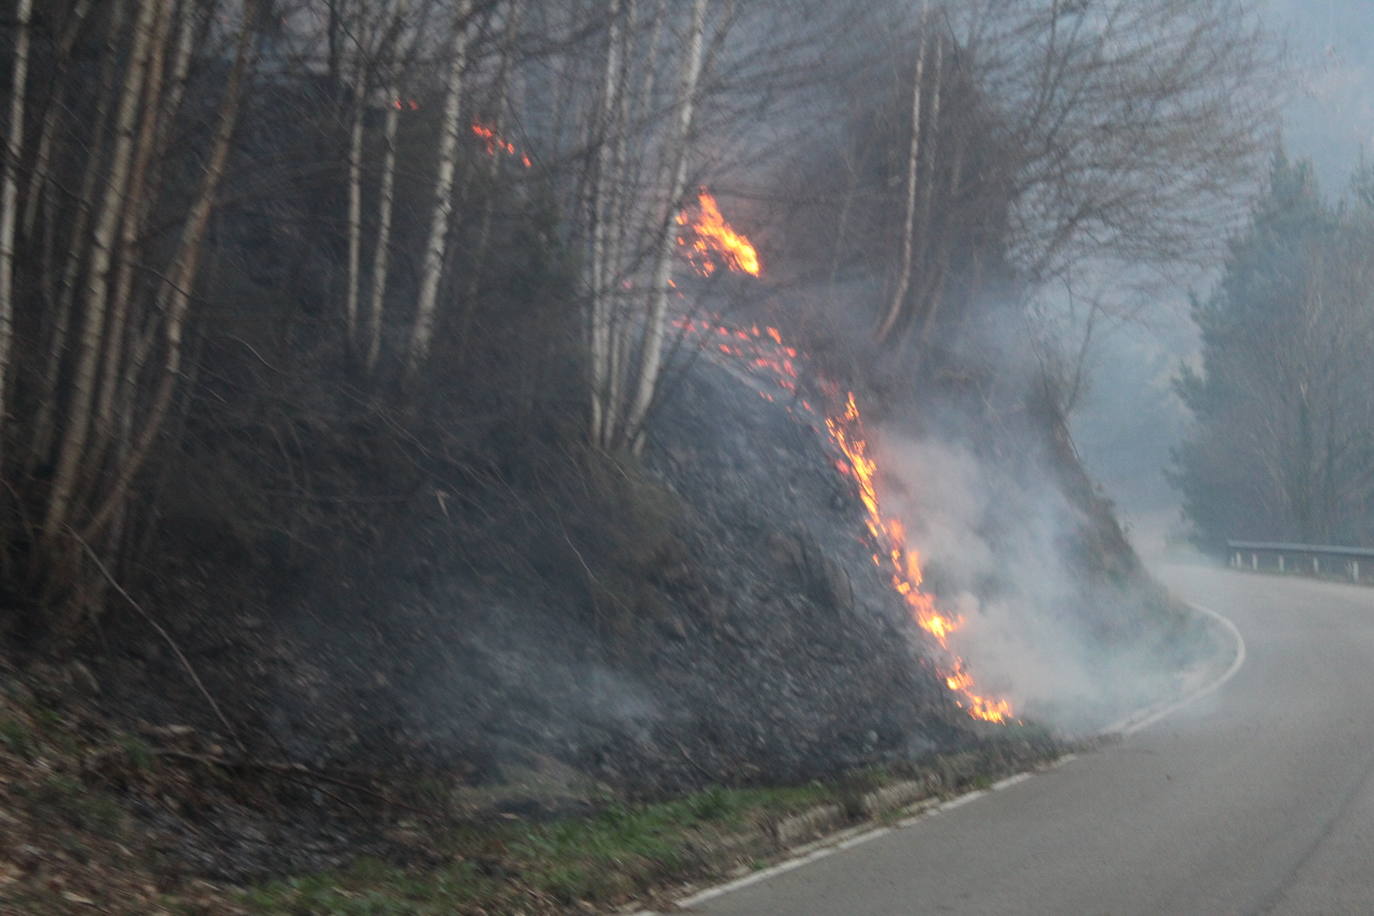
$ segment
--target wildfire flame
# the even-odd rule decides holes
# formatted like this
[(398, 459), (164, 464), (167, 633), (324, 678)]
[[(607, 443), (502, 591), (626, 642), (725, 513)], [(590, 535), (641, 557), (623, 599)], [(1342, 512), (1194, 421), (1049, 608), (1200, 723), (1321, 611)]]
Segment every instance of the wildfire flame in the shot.
[(697, 217), (694, 221), (685, 208), (676, 215), (678, 225), (685, 227), (676, 240), (686, 258), (701, 276), (711, 276), (718, 268), (718, 261), (723, 263), (729, 271), (745, 273), (757, 277), (762, 271), (757, 251), (748, 238), (738, 232), (725, 220), (713, 195), (703, 188), (698, 192)]
[(887, 554), (873, 554), (873, 563), (889, 573), (893, 587), (902, 596), (918, 625), (935, 639), (948, 656), (947, 666), (940, 672), (948, 688), (962, 697), (955, 701), (974, 718), (1003, 724), (1013, 715), (1009, 701), (985, 696), (976, 691), (974, 681), (961, 658), (950, 649), (949, 637), (965, 623), (961, 616), (951, 617), (937, 609), (931, 596), (921, 590), (922, 574), (918, 552), (906, 546), (906, 531), (900, 520), (883, 515), (876, 490), (877, 463), (871, 458), (855, 396), (849, 392), (843, 413), (826, 418), (826, 429), (847, 460), (837, 461), (837, 469), (857, 482), (861, 500), (866, 510), (866, 525), (873, 538)]
[(532, 162), (527, 154), (520, 152), (515, 144), (503, 138), (492, 128), (475, 121), (471, 126), (472, 133), (484, 141), (488, 156), (496, 156), (499, 152), (513, 157), (518, 156), (523, 166), (528, 169), (532, 167)]
[(869, 446), (855, 395), (848, 392), (842, 408), (822, 414), (800, 396), (798, 384), (798, 350), (785, 344), (779, 329), (754, 325), (746, 329), (732, 329), (715, 322), (678, 319), (677, 326), (700, 341), (709, 350), (734, 359), (733, 365), (770, 384), (756, 388), (761, 397), (773, 403), (778, 400), (773, 388), (790, 397), (785, 409), (793, 413), (800, 411), (823, 421), (828, 435), (842, 456), (836, 459), (837, 470), (855, 483), (865, 511), (865, 525), (878, 551), (871, 555), (873, 563), (887, 574), (894, 590), (902, 597), (917, 624), (940, 646), (944, 657), (936, 666), (947, 688), (958, 696), (954, 701), (973, 718), (1003, 724), (1014, 716), (1009, 701), (980, 694), (962, 659), (951, 649), (950, 638), (965, 623), (962, 617), (948, 615), (937, 608), (931, 595), (921, 589), (923, 575), (918, 551), (907, 546), (907, 533), (900, 519), (883, 513), (876, 483), (878, 468)]

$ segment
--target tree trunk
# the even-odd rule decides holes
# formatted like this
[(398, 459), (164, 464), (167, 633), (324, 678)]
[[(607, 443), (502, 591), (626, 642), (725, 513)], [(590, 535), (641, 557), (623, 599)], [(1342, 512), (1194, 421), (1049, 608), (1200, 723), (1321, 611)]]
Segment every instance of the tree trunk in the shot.
[(175, 12), (175, 3), (167, 2), (164, 6), (156, 24), (149, 59), (141, 108), (143, 113), (134, 152), (122, 213), (115, 279), (112, 292), (101, 379), (94, 419), (96, 436), (91, 446), (97, 454), (106, 447), (115, 421), (115, 398), (126, 352), (126, 327), (134, 293), (134, 269), (139, 260), (138, 246), (149, 209), (147, 195), (148, 175), (161, 133), (163, 71), (166, 43)]
[(591, 406), (593, 441), (607, 448), (618, 420), (618, 404), (610, 399), (611, 384), (610, 365), (611, 361), (610, 310), (607, 276), (605, 217), (614, 209), (607, 204), (610, 193), (609, 135), (618, 91), (623, 91), (616, 78), (619, 71), (621, 16), (621, 0), (610, 0), (607, 48), (596, 132), (593, 138), (596, 148), (588, 207), (591, 235), (589, 257)]
[[(390, 64), (390, 74), (386, 91), (386, 116), (383, 129), (384, 149), (378, 204), (378, 225), (373, 254), (371, 285), (367, 315), (367, 330), (368, 336), (365, 363), (368, 373), (375, 372), (380, 353), (385, 294), (389, 268), (392, 222), (395, 198), (396, 147), (401, 103), (400, 99), (402, 60), (394, 58)], [(398, 34), (408, 10), (408, 0), (399, 0), (395, 12), (395, 30)]]
[(3, 468), (4, 438), (9, 432), (7, 383), (13, 334), (15, 235), (18, 202), (17, 187), (19, 162), (23, 152), (23, 141), (32, 0), (19, 0), (11, 86), (11, 102), (8, 120), (0, 195), (0, 468)]
[(689, 150), (693, 133), (696, 99), (701, 72), (704, 24), (708, 0), (694, 0), (692, 20), (679, 91), (674, 146), (674, 164), (662, 234), (656, 255), (651, 291), (651, 304), (643, 337), (634, 400), (624, 428), (622, 441), (636, 450), (643, 447), (644, 425), (657, 388), (661, 364), (667, 313), (668, 282), (678, 234), (677, 210), (681, 207), (686, 183)]
[(406, 361), (406, 374), (413, 379), (428, 357), (437, 319), (437, 296), (447, 250), (447, 238), (453, 207), (452, 197), (459, 141), (462, 133), (460, 118), (463, 78), (467, 60), (468, 20), (471, 10), (471, 0), (459, 0), (456, 12), (437, 174), (431, 223), (425, 248), (417, 310)]
[(81, 532), (82, 539), (90, 541), (110, 522), (124, 502), (133, 479), (143, 465), (157, 437), (169, 408), (181, 366), (182, 348), (190, 303), (208, 225), (225, 171), (241, 105), (243, 86), (251, 55), (253, 34), (261, 0), (246, 0), (235, 56), (201, 183), (188, 214), (177, 249), (159, 298), (165, 315), (163, 371), (136, 442), (119, 468), (116, 482), (105, 491), (104, 497)]
[(67, 423), (63, 432), (55, 475), (42, 528), (43, 540), (51, 545), (60, 529), (68, 523), (68, 514), (91, 427), (91, 413), (96, 394), (95, 383), (104, 330), (114, 241), (131, 166), (138, 110), (155, 28), (155, 15), (161, 11), (163, 2), (148, 2), (140, 6), (133, 30), (133, 42), (117, 115), (115, 141), (104, 197), (96, 214), (86, 286), (87, 297)]
[(48, 460), (56, 431), (55, 415), (59, 405), (58, 387), (69, 333), (94, 204), (95, 191), (101, 172), (107, 140), (104, 128), (117, 92), (115, 76), (119, 57), (117, 43), (125, 21), (126, 4), (118, 3), (113, 9), (108, 27), (107, 47), (100, 73), (100, 85), (111, 88), (102, 92), (92, 124), (95, 137), (87, 157), (80, 188), (75, 199), (76, 212), (69, 235), (69, 243), (58, 287), (59, 292), (53, 329), (49, 335), (43, 377), (37, 398), (38, 410), (34, 423), (27, 470)]
[[(25, 208), (23, 220), (23, 231), (26, 236), (33, 233), (41, 200), (51, 166), (51, 151), (60, 114), (65, 110), (58, 87), (62, 85), (69, 69), (71, 51), (82, 25), (91, 9), (92, 0), (78, 0), (71, 13), (67, 24), (57, 43), (58, 62), (56, 72), (52, 80), (54, 91), (45, 113), (36, 154), (25, 197)], [(121, 17), (117, 11), (112, 18), (111, 30), (118, 32)], [(16, 44), (16, 66), (20, 56)], [(31, 0), (21, 0), (21, 4), (31, 3)]]
[[(501, 160), (499, 155), (492, 154), (486, 164), (487, 198), (483, 206), (472, 268), (462, 307), (462, 318), (459, 329), (460, 360), (465, 362), (467, 353), (475, 304), (481, 287), (481, 272), (489, 244), (495, 205), (494, 188)], [(522, 0), (511, 0), (507, 5), (507, 16), (496, 83), (495, 114), (496, 119), (493, 128), (498, 136), (503, 136), (507, 123), (506, 112), (513, 48), (523, 12)]]
[(877, 331), (877, 338), (881, 343), (889, 339), (905, 310), (905, 302), (911, 280), (916, 209), (918, 187), (917, 182), (921, 143), (921, 111), (927, 44), (927, 17), (924, 8), (920, 23), (919, 45), (912, 89), (911, 129), (906, 172), (906, 190), (901, 253), (897, 280), (887, 312)]
[(347, 267), (345, 313), (346, 342), (350, 355), (356, 352), (358, 340), (358, 310), (361, 263), (362, 158), (363, 150), (365, 105), (367, 90), (364, 73), (364, 63), (360, 58), (353, 86), (353, 102), (348, 153), (347, 250)]

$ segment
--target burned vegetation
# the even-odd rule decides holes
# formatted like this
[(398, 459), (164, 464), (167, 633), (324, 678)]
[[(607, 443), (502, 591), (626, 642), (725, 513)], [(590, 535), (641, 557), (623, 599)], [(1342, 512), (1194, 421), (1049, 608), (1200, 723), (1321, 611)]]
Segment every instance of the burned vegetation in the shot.
[[(1206, 647), (1150, 581), (1075, 457), (1065, 420), (1078, 340), (1050, 340), (1033, 323), (1035, 295), (1076, 271), (1128, 260), (1174, 265), (1227, 213), (1267, 114), (1246, 83), (1263, 61), (1249, 20), (1225, 1), (1124, 3), (1104, 18), (1083, 4), (1005, 1), (982, 10), (880, 3), (392, 0), (388, 3), (20, 0), (0, 27), (7, 123), (0, 219), (0, 652), (16, 723), (43, 709), (99, 746), (70, 748), (73, 761), (120, 744), (116, 779), (74, 763), (75, 784), (114, 793), (158, 842), (157, 871), (236, 882), (338, 864), (359, 853), (423, 857), (416, 830), (555, 816), (708, 788), (794, 785), (1034, 733), (1032, 758), (1047, 754), (1035, 720), (1090, 730), (1149, 694)], [(1179, 165), (1162, 183), (1156, 154)]]

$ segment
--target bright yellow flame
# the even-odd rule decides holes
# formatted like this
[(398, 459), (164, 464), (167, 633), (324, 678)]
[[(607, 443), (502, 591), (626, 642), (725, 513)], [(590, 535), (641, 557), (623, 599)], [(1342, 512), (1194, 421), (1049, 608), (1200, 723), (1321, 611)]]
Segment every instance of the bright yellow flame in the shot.
[(760, 277), (761, 266), (757, 251), (747, 237), (739, 233), (725, 220), (713, 195), (701, 188), (698, 198), (699, 218), (693, 223), (685, 210), (677, 214), (677, 222), (688, 229), (685, 235), (679, 237), (678, 244), (684, 248), (685, 255), (701, 275), (710, 276), (717, 270), (716, 258), (721, 259), (729, 270)]

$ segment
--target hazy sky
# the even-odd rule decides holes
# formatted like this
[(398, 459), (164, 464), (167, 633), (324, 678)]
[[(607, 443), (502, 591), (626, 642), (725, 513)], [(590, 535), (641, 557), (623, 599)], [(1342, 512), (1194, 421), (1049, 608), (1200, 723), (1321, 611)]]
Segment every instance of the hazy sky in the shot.
[(1294, 91), (1285, 108), (1285, 140), (1293, 152), (1313, 158), (1327, 193), (1339, 193), (1359, 155), (1374, 150), (1374, 3), (1369, 0), (1261, 0), (1259, 6), (1276, 34), (1285, 41), (1297, 78)]

